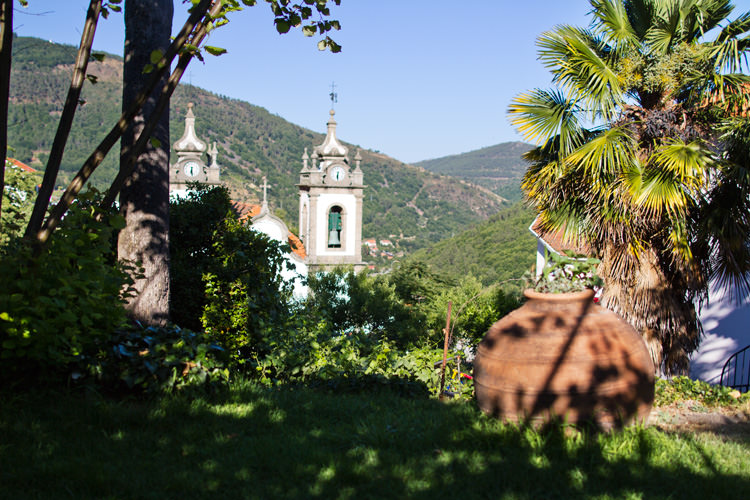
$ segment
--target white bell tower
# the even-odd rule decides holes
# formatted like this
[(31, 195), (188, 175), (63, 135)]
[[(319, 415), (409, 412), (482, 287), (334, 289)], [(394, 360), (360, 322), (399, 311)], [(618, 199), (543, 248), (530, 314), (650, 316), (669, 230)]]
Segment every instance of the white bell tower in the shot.
[[(170, 193), (185, 195), (188, 191), (188, 182), (198, 182), (211, 185), (220, 185), (220, 167), (217, 161), (218, 151), (215, 141), (209, 148), (206, 143), (197, 137), (195, 127), (195, 116), (193, 112), (194, 103), (188, 103), (188, 108), (185, 119), (185, 127), (183, 135), (173, 145), (174, 149), (177, 154), (177, 162), (170, 167)], [(209, 161), (207, 165), (203, 159), (203, 153), (207, 153)]]
[(337, 265), (353, 265), (358, 270), (365, 266), (361, 256), (362, 236), (363, 174), (360, 167), (361, 157), (358, 151), (354, 159), (355, 166), (352, 170), (348, 156), (348, 149), (336, 139), (336, 122), (334, 118), (335, 113), (332, 108), (327, 126), (327, 134), (323, 144), (315, 147), (310, 157), (306, 148), (302, 158), (303, 164), (298, 185), (300, 195), (299, 222), (300, 236), (304, 243), (307, 254), (306, 261), (311, 272), (328, 269)]

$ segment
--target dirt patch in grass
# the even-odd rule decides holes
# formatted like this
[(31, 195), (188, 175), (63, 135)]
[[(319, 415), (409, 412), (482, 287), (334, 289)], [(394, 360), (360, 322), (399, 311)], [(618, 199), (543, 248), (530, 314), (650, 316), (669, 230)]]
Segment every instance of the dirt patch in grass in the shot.
[(670, 432), (686, 432), (695, 433), (708, 432), (734, 440), (750, 444), (750, 404), (738, 407), (710, 407), (694, 400), (684, 400), (664, 406), (654, 407), (649, 417), (648, 425)]

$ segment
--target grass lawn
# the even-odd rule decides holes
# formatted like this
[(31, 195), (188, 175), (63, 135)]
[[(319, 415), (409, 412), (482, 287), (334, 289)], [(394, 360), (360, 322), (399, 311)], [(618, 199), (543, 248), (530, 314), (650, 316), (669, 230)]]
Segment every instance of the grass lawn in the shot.
[(247, 384), (210, 398), (171, 397), (152, 401), (115, 401), (91, 395), (54, 392), (19, 395), (0, 393), (0, 498), (125, 498), (323, 498), (327, 499), (412, 498), (490, 498), (494, 499), (547, 498), (723, 498), (750, 499), (750, 443), (729, 441), (711, 434), (669, 434), (653, 428), (631, 428), (613, 434), (592, 436), (558, 430), (541, 433), (502, 425), (478, 411), (473, 403), (441, 403), (435, 400), (402, 397), (389, 392), (332, 393), (302, 388), (266, 389)]

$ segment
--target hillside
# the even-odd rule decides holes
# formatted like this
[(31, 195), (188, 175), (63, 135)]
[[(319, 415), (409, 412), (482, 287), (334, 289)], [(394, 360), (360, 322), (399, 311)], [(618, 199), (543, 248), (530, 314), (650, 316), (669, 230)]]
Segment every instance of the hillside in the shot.
[(465, 153), (427, 160), (415, 164), (435, 173), (456, 177), (486, 188), (512, 202), (519, 201), (522, 197), (519, 185), (522, 177), (528, 165), (520, 156), (531, 149), (531, 145), (521, 142), (508, 142)]
[[(260, 193), (258, 186), (263, 175), (269, 176), (271, 208), (294, 228), (297, 222), (298, 193), (296, 186), (303, 150), (322, 143), (324, 135), (292, 124), (264, 109), (239, 100), (227, 98), (191, 85), (180, 85), (172, 99), (170, 120), (172, 141), (181, 136), (188, 102), (195, 103), (197, 133), (204, 141), (217, 141), (223, 181), (228, 185), (234, 198), (241, 201), (257, 201)], [(426, 171), (362, 147), (362, 167), (366, 186), (363, 213), (363, 237), (390, 238), (406, 253), (438, 241), (486, 219), (504, 205), (501, 198), (468, 183)], [(37, 168), (44, 168), (66, 94), (76, 48), (27, 37), (16, 37), (13, 46), (14, 52), (9, 119), (9, 143), (16, 158)], [(104, 61), (90, 64), (89, 74), (97, 76), (98, 84), (86, 83), (62, 165), (61, 184), (70, 178), (119, 116), (122, 59), (109, 55)], [(117, 145), (91, 179), (95, 186), (106, 187), (116, 172), (119, 147)], [(339, 137), (346, 137), (346, 123), (339, 124)], [(325, 113), (321, 118), (321, 130), (329, 116)], [(358, 146), (347, 144), (353, 156)]]
[(534, 218), (534, 212), (519, 202), (509, 207), (505, 208), (486, 221), (450, 238), (413, 253), (412, 258), (428, 262), (432, 268), (450, 276), (457, 277), (472, 275), (477, 278), (486, 286), (506, 280), (519, 278), (535, 264), (536, 240), (528, 229)]

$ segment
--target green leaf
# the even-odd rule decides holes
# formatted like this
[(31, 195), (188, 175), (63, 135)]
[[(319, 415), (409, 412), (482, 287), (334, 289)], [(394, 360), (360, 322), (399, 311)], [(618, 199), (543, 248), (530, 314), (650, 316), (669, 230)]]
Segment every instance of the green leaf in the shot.
[(160, 49), (156, 49), (151, 52), (150, 56), (150, 60), (152, 64), (156, 64), (162, 59), (163, 55), (162, 51)]
[(126, 227), (126, 219), (122, 216), (118, 214), (112, 215), (109, 219), (109, 225), (115, 229), (120, 230)]
[(161, 148), (161, 141), (154, 137), (151, 137), (149, 140), (150, 144), (155, 148)]
[(216, 56), (223, 55), (221, 54), (227, 53), (227, 50), (223, 48), (219, 47), (209, 46), (205, 46), (205, 50), (210, 54)]
[(276, 28), (279, 34), (283, 34), (287, 33), (290, 29), (290, 24), (285, 20), (281, 19), (277, 19), (275, 20)]

